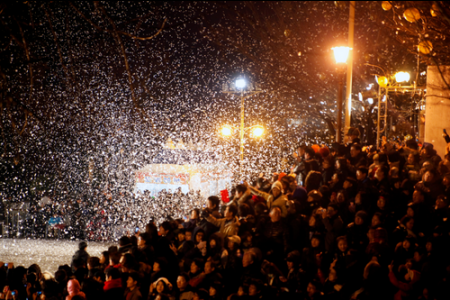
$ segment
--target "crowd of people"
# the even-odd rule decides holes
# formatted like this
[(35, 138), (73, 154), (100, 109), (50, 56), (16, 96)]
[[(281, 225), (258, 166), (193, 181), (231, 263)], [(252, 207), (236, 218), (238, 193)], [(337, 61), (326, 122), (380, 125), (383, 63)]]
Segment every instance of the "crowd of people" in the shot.
[[(3, 292), (0, 299), (174, 299), (178, 300), (203, 299), (393, 299), (448, 299), (450, 292), (450, 229), (449, 224), (450, 176), (450, 155), (440, 158), (431, 144), (420, 145), (414, 140), (396, 143), (384, 141), (379, 151), (372, 147), (363, 147), (358, 138), (358, 129), (349, 129), (349, 144), (334, 144), (330, 147), (300, 145), (294, 155), (296, 163), (288, 170), (282, 170), (265, 178), (262, 174), (251, 182), (244, 181), (230, 191), (229, 203), (213, 195), (191, 210), (188, 218), (172, 217), (158, 223), (152, 220), (144, 227), (120, 237), (117, 246), (111, 247), (99, 257), (90, 257), (88, 244), (81, 241), (70, 265), (60, 266), (55, 274), (42, 272), (37, 264), (26, 267), (0, 263), (0, 281)], [(450, 137), (445, 135), (446, 142), (450, 142)]]

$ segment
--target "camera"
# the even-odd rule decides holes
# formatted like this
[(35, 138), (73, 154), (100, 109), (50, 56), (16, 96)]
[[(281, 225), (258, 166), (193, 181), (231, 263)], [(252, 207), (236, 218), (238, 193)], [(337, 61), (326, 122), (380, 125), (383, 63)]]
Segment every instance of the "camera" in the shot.
[(5, 263), (4, 266), (7, 267), (8, 267), (8, 263)]
[(15, 290), (14, 292), (13, 290), (11, 293), (12, 296), (15, 296), (16, 294)]
[(37, 295), (41, 295), (42, 293), (42, 291), (38, 291), (37, 294)]
[(138, 233), (139, 231), (139, 227), (137, 227), (136, 226), (135, 233)]

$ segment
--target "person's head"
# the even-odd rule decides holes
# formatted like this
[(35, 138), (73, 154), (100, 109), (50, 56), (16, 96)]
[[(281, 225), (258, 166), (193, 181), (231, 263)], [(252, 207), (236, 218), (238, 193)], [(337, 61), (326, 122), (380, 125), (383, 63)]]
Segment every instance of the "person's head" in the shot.
[(332, 217), (336, 215), (338, 213), (338, 209), (337, 205), (333, 204), (329, 204), (327, 208), (327, 216), (331, 218)]
[(307, 288), (306, 290), (309, 297), (312, 298), (313, 298), (315, 294), (319, 292), (319, 283), (317, 281), (313, 280), (308, 283)]
[(281, 220), (281, 209), (278, 207), (275, 206), (271, 208), (269, 215), (271, 219), (272, 222), (277, 222)]
[(121, 256), (121, 254), (117, 252), (112, 252), (114, 253), (110, 253), (109, 258), (109, 264), (113, 266), (119, 264)]
[(87, 264), (88, 270), (93, 270), (91, 269), (98, 268), (100, 265), (100, 259), (97, 257), (90, 257)]
[(185, 234), (186, 230), (183, 228), (179, 228), (177, 231), (177, 239), (179, 243), (183, 243), (181, 242), (185, 241)]
[(107, 251), (103, 251), (101, 254), (100, 259), (100, 263), (103, 264), (108, 264), (109, 262), (109, 252)]
[(346, 252), (348, 248), (348, 244), (347, 239), (345, 236), (340, 236), (342, 237), (337, 238), (337, 242), (338, 248), (341, 252)]
[(361, 167), (356, 170), (356, 177), (358, 181), (363, 181), (367, 178), (368, 174), (368, 169), (363, 167)]
[(407, 236), (403, 241), (402, 243), (402, 247), (407, 250), (408, 250), (413, 246), (413, 242), (411, 237)]
[(351, 188), (356, 185), (356, 181), (355, 179), (351, 177), (347, 177), (344, 181), (343, 186), (344, 190), (345, 188), (346, 190)]
[(121, 274), (118, 268), (110, 267), (107, 269), (106, 270), (106, 281), (109, 281), (120, 278)]
[(256, 283), (252, 283), (249, 285), (248, 292), (248, 296), (253, 297), (257, 296), (260, 291), (259, 290), (259, 285)]
[(355, 157), (359, 155), (361, 152), (361, 145), (360, 145), (356, 143), (355, 143), (351, 146), (350, 151), (350, 153), (351, 157)]
[(122, 267), (122, 272), (129, 272), (133, 270), (137, 270), (139, 267), (139, 263), (132, 254), (128, 253), (125, 254), (121, 256), (120, 262)]
[(239, 204), (238, 209), (238, 216), (244, 218), (251, 214), (251, 209), (249, 205), (245, 203), (241, 203), (243, 204)]
[(424, 173), (423, 177), (423, 181), (426, 182), (433, 182), (437, 177), (438, 176), (435, 170), (433, 168), (432, 170), (428, 170)]
[(204, 263), (202, 259), (198, 258), (195, 258), (192, 262), (190, 267), (190, 271), (192, 274), (196, 274), (202, 271), (204, 267)]
[(203, 229), (200, 229), (196, 232), (195, 237), (195, 243), (197, 244), (203, 241), (204, 240), (204, 236), (205, 234)]
[(246, 191), (247, 191), (247, 187), (243, 184), (240, 184), (236, 186), (236, 194), (238, 198), (241, 198)]
[(185, 273), (181, 273), (177, 278), (177, 285), (178, 289), (182, 291), (187, 288), (189, 279), (189, 275)]
[(215, 266), (214, 262), (210, 261), (207, 261), (205, 264), (204, 268), (205, 274), (209, 274), (215, 271)]
[(102, 283), (106, 280), (106, 276), (104, 272), (102, 271), (98, 271), (94, 274), (93, 279), (96, 280), (98, 282)]
[(139, 281), (139, 277), (138, 273), (129, 273), (128, 278), (126, 283), (128, 288), (132, 290), (136, 287), (138, 286)]
[(436, 200), (436, 209), (443, 209), (448, 207), (448, 200), (446, 196), (444, 195), (439, 195)]
[(166, 221), (162, 223), (159, 228), (159, 234), (162, 236), (167, 236), (165, 235), (169, 234), (170, 230), (171, 230), (171, 226), (170, 222)]
[(382, 179), (388, 178), (389, 170), (389, 168), (388, 167), (384, 165), (380, 165), (380, 167), (376, 170), (375, 174), (375, 178), (379, 181), (384, 180)]
[(375, 213), (372, 218), (371, 222), (371, 226), (374, 228), (375, 228), (381, 225), (382, 221), (381, 220), (381, 214), (379, 213)]
[(85, 251), (87, 247), (87, 243), (83, 241), (79, 243), (78, 247), (80, 251)]
[(359, 226), (363, 225), (365, 221), (367, 218), (367, 214), (366, 212), (361, 210), (362, 211), (358, 211), (358, 213), (356, 213), (354, 221), (355, 223), (355, 225)]
[(219, 197), (215, 196), (210, 196), (209, 198), (208, 196), (206, 207), (211, 210), (215, 210), (218, 209), (219, 203), (220, 205), (220, 201)]
[(137, 243), (138, 247), (145, 247), (150, 241), (150, 235), (146, 232), (141, 232), (138, 237), (137, 239)]
[(258, 216), (262, 214), (266, 214), (268, 212), (268, 208), (266, 204), (262, 202), (260, 202), (256, 204), (254, 208), (255, 212), (255, 215)]
[(313, 236), (311, 239), (311, 247), (314, 248), (318, 248), (320, 245), (320, 238), (317, 236)]
[(241, 242), (240, 236), (234, 235), (232, 236), (227, 237), (227, 246), (228, 250), (232, 251), (237, 249), (239, 246)]
[(274, 198), (276, 198), (281, 195), (283, 187), (282, 186), (281, 182), (277, 181), (275, 181), (272, 185), (272, 187), (271, 192)]
[(230, 220), (234, 218), (237, 214), (238, 209), (237, 209), (236, 205), (232, 204), (226, 207), (224, 214), (225, 219)]
[(386, 198), (385, 200), (384, 196), (380, 196), (377, 201), (377, 207), (380, 209), (384, 210), (386, 207)]
[(249, 251), (248, 251), (244, 253), (242, 263), (244, 268), (249, 266), (254, 263), (254, 259), (255, 260), (253, 252)]
[(410, 217), (405, 217), (402, 222), (404, 226), (405, 226), (407, 230), (413, 230), (414, 226), (414, 218)]
[(313, 159), (315, 156), (315, 151), (311, 148), (309, 147), (305, 149), (305, 159), (308, 160)]
[(185, 232), (185, 240), (188, 241), (192, 241), (192, 229), (186, 229)]
[(199, 210), (197, 209), (193, 209), (192, 211), (191, 209), (190, 218), (192, 220), (197, 220), (199, 216)]
[(422, 191), (418, 189), (415, 189), (413, 193), (413, 198), (412, 196), (413, 202), (414, 203), (422, 203), (424, 200), (424, 195)]
[(333, 167), (334, 165), (334, 161), (333, 156), (329, 155), (330, 156), (325, 157), (322, 163), (322, 166), (324, 169), (328, 169)]

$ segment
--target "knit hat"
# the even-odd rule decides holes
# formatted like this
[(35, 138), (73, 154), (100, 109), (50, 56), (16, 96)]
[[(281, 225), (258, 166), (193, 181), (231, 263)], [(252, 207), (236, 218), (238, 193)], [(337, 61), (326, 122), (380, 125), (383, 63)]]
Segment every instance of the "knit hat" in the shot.
[(237, 235), (232, 235), (234, 236), (230, 236), (229, 235), (228, 240), (238, 245), (240, 245), (241, 241), (241, 238)]
[(320, 148), (318, 152), (319, 152), (319, 153), (322, 157), (323, 158), (327, 157), (328, 156), (330, 152), (328, 148), (327, 147), (324, 147)]
[(154, 287), (156, 287), (159, 281), (163, 281), (165, 283), (169, 290), (173, 289), (172, 288), (172, 285), (167, 278), (163, 277), (160, 277), (160, 278), (156, 280), (153, 284), (154, 284)]
[(275, 181), (272, 185), (272, 189), (277, 188), (281, 191), (280, 192), (282, 191), (282, 185), (280, 181)]
[(282, 172), (278, 175), (278, 181), (282, 181), (280, 180), (287, 175), (286, 173)]

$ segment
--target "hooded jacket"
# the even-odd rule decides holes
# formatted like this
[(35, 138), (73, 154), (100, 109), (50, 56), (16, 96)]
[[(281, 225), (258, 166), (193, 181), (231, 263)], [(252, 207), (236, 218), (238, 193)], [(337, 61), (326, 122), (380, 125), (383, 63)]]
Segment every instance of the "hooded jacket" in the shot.
[(74, 279), (72, 279), (68, 281), (67, 286), (68, 296), (66, 296), (66, 300), (70, 300), (75, 296), (80, 296), (86, 299), (85, 293), (81, 292), (81, 288), (79, 283), (78, 280)]

